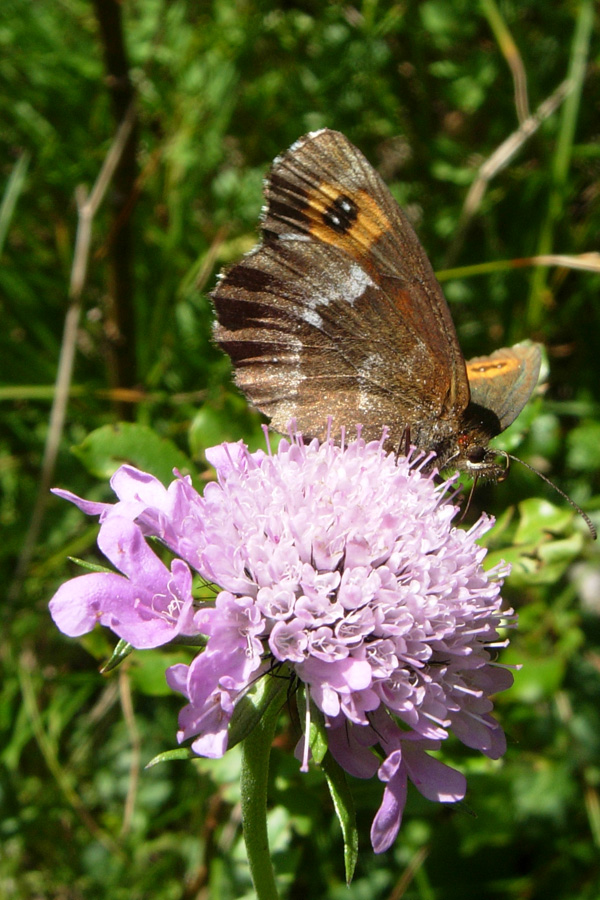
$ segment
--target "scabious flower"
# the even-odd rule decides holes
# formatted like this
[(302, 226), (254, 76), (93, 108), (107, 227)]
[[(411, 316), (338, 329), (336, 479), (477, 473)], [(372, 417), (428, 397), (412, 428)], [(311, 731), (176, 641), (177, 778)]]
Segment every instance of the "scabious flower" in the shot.
[[(110, 482), (119, 499), (115, 504), (92, 503), (57, 490), (87, 513), (100, 515), (99, 547), (121, 573), (90, 573), (63, 584), (49, 605), (58, 628), (74, 637), (92, 629), (97, 620), (138, 648), (159, 646), (178, 636), (207, 636), (206, 646), (189, 665), (175, 665), (166, 672), (169, 685), (186, 697), (178, 734), (198, 755), (221, 757), (227, 749), (227, 729), (237, 702), (257, 678), (284, 663), (304, 685), (310, 702), (324, 715), (330, 753), (348, 773), (364, 779), (377, 774), (384, 785), (383, 800), (372, 826), (372, 845), (378, 853), (392, 845), (400, 826), (409, 780), (426, 798), (449, 803), (463, 798), (466, 787), (464, 776), (430, 755), (452, 731), (464, 744), (496, 759), (505, 751), (505, 736), (492, 715), (491, 694), (511, 686), (512, 674), (492, 661), (493, 648), (500, 646), (498, 627), (514, 622), (512, 610), (501, 612), (500, 590), (506, 566), (486, 572), (481, 565), (486, 551), (475, 543), (493, 524), (485, 515), (467, 532), (452, 525), (457, 512), (449, 482), (437, 484), (430, 458), (414, 452), (403, 458), (384, 451), (382, 442), (365, 443), (360, 437), (346, 447), (293, 437), (280, 443), (277, 453), (249, 452), (243, 444), (224, 444), (206, 452), (219, 477), (199, 495), (188, 478), (178, 477), (166, 489), (154, 477), (128, 466), (121, 467)], [(192, 595), (192, 570), (221, 589), (213, 603), (195, 604)], [(176, 555), (169, 571), (145, 541), (156, 537)], [(302, 740), (298, 751), (307, 766), (309, 746)]]

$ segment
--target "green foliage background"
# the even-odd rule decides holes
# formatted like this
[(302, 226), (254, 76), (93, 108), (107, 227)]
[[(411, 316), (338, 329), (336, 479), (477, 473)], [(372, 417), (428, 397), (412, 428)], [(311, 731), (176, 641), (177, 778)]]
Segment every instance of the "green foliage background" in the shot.
[[(467, 358), (529, 336), (546, 344), (549, 364), (547, 391), (532, 401), (506, 444), (552, 477), (598, 521), (600, 457), (600, 312), (598, 272), (502, 266), (480, 275), (471, 266), (544, 253), (576, 254), (597, 250), (600, 227), (600, 59), (597, 7), (588, 0), (479, 2), (258, 2), (251, 0), (123, 0), (124, 35), (139, 109), (137, 202), (133, 205), (135, 342), (126, 349), (135, 365), (137, 394), (125, 408), (134, 425), (150, 427), (169, 444), (125, 428), (105, 441), (83, 443), (89, 432), (115, 422), (124, 407), (112, 370), (106, 310), (111, 287), (106, 251), (111, 225), (108, 197), (96, 218), (78, 340), (75, 374), (54, 482), (91, 498), (109, 497), (105, 475), (118, 456), (164, 465), (185, 452), (203, 479), (202, 448), (225, 438), (259, 440), (258, 421), (231, 387), (228, 363), (211, 343), (208, 292), (219, 268), (237, 258), (255, 242), (262, 179), (270, 160), (304, 132), (326, 125), (343, 131), (366, 152), (412, 217), (436, 269), (461, 268), (443, 281)], [(61, 637), (50, 621), (46, 604), (59, 583), (75, 573), (66, 553), (95, 560), (96, 525), (53, 497), (26, 577), (13, 581), (34, 508), (64, 321), (77, 220), (75, 188), (93, 184), (115, 134), (94, 5), (83, 0), (4, 0), (0, 14), (0, 170), (5, 193), (0, 213), (0, 499), (3, 673), (0, 700), (0, 897), (126, 900), (252, 896), (239, 829), (238, 757), (142, 768), (156, 754), (173, 746), (179, 701), (164, 687), (164, 668), (185, 653), (141, 652), (105, 679), (96, 671), (113, 646), (109, 635), (99, 630), (78, 643)], [(292, 754), (294, 730), (285, 725), (273, 757), (270, 825), (276, 872), (285, 898), (455, 900), (471, 897), (594, 900), (600, 895), (600, 553), (580, 520), (528, 472), (515, 466), (506, 484), (477, 490), (475, 502), (501, 519), (490, 548), (516, 565), (505, 596), (520, 612), (520, 627), (504, 660), (523, 663), (514, 688), (497, 702), (510, 745), (504, 760), (493, 764), (452, 744), (448, 757), (468, 774), (468, 801), (456, 809), (441, 808), (411, 793), (399, 840), (387, 855), (373, 857), (367, 830), (380, 797), (380, 784), (355, 783), (362, 845), (355, 881), (344, 885), (341, 836), (320, 772), (301, 775)], [(463, 203), (479, 167), (518, 126), (509, 39), (523, 63), (531, 111), (572, 74), (572, 93), (491, 181), (461, 243), (456, 236)]]

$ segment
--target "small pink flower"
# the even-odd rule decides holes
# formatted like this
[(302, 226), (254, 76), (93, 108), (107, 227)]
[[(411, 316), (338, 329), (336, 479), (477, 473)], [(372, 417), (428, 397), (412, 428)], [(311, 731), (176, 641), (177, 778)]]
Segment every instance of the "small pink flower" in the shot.
[[(452, 732), (464, 743), (495, 759), (505, 751), (504, 733), (491, 714), (490, 695), (511, 686), (512, 675), (491, 661), (500, 625), (514, 622), (513, 611), (501, 612), (500, 589), (507, 567), (485, 572), (481, 565), (486, 552), (475, 542), (493, 523), (485, 515), (467, 532), (452, 525), (457, 508), (448, 496), (449, 482), (437, 485), (433, 473), (423, 471), (430, 460), (413, 454), (406, 458), (384, 453), (381, 442), (367, 444), (360, 438), (345, 447), (314, 441), (307, 445), (297, 436), (281, 442), (277, 454), (249, 453), (244, 444), (224, 444), (207, 452), (219, 478), (198, 495), (187, 478), (178, 477), (166, 489), (153, 477), (124, 465), (111, 480), (119, 500), (114, 505), (89, 503), (66, 492), (57, 492), (102, 521), (98, 545), (123, 574), (86, 574), (62, 586), (50, 603), (56, 624), (69, 635), (80, 635), (100, 621), (137, 647), (157, 646), (181, 635), (207, 635), (207, 644), (190, 665), (176, 665), (166, 673), (169, 685), (189, 701), (180, 716), (179, 740), (191, 739), (194, 753), (215, 757), (227, 751), (227, 725), (244, 690), (275, 663), (287, 663), (325, 718), (331, 753), (349, 773), (368, 779), (376, 773), (385, 786), (382, 805), (373, 822), (372, 843), (378, 853), (388, 848), (396, 837), (410, 780), (425, 797), (447, 803), (463, 798), (465, 777), (428, 755)], [(222, 589), (214, 604), (197, 608), (192, 604), (190, 568)], [(144, 536), (158, 538), (176, 555), (170, 573), (144, 542)]]

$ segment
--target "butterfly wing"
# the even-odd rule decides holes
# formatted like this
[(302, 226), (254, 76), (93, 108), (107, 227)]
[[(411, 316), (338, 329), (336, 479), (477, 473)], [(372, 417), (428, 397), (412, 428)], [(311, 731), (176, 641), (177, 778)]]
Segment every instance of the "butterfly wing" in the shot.
[(466, 366), (471, 394), (471, 402), (491, 411), (497, 417), (499, 425), (498, 433), (508, 427), (517, 417), (529, 399), (538, 382), (541, 363), (541, 350), (540, 345), (530, 341), (524, 341), (512, 347), (500, 349), (488, 356), (477, 357), (468, 361)]
[(262, 244), (226, 273), (212, 295), (218, 320), (214, 335), (233, 360), (238, 385), (258, 408), (271, 417), (273, 427), (283, 431), (293, 416), (303, 433), (323, 437), (327, 416), (334, 415), (334, 430), (361, 422), (365, 438), (380, 437), (382, 424), (389, 425), (396, 441), (407, 425), (418, 444), (419, 429), (425, 436), (421, 443), (429, 445), (452, 428), (451, 423), (470, 402), (465, 366), (447, 304), (414, 231), (379, 176), (363, 156), (341, 133), (324, 130), (307, 135), (274, 162), (266, 186), (267, 205), (262, 224)]

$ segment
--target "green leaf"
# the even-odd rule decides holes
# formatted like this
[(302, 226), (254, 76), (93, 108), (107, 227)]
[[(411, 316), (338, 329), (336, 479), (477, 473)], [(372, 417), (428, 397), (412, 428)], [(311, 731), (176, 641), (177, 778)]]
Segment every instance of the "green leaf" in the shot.
[(320, 710), (311, 702), (311, 712), (310, 729), (309, 744), (313, 758), (317, 764), (321, 764), (328, 750), (328, 744), (324, 718)]
[(570, 432), (567, 438), (567, 464), (573, 470), (591, 473), (597, 471), (600, 464), (598, 450), (600, 443), (600, 421), (587, 421), (581, 423)]
[(531, 704), (555, 697), (557, 692), (563, 684), (566, 667), (566, 662), (563, 656), (557, 654), (543, 658), (525, 655), (520, 647), (518, 652), (510, 650), (503, 653), (502, 660), (504, 664), (516, 664), (522, 667), (514, 673), (514, 683), (510, 691), (511, 702), (519, 702)]
[(261, 425), (262, 419), (256, 411), (249, 408), (245, 400), (237, 394), (227, 394), (221, 401), (218, 407), (211, 403), (207, 403), (198, 410), (192, 422), (188, 437), (190, 449), (193, 456), (205, 459), (205, 450), (224, 441), (236, 441), (242, 437), (250, 449), (264, 448), (265, 440)]
[(231, 748), (246, 738), (271, 704), (283, 700), (282, 694), (286, 691), (289, 685), (289, 672), (284, 668), (278, 672), (262, 676), (237, 703), (229, 727), (229, 738), (228, 747)]
[(546, 500), (538, 498), (529, 498), (519, 504), (520, 519), (514, 539), (514, 544), (525, 544), (533, 541), (537, 544), (543, 540), (547, 540), (547, 532), (558, 534), (563, 534), (572, 523), (575, 514), (569, 509), (560, 508)]
[(132, 658), (128, 672), (133, 688), (144, 696), (155, 697), (172, 696), (172, 691), (167, 683), (165, 672), (167, 668), (180, 663), (189, 664), (191, 658), (190, 653), (180, 650), (173, 650), (171, 644), (155, 649), (148, 649), (138, 653)]
[(92, 563), (88, 561), (69, 555), (67, 559), (82, 568), (97, 573), (114, 573), (114, 570), (107, 567)]
[(146, 764), (145, 769), (149, 769), (159, 764), (160, 763), (175, 760), (187, 760), (196, 758), (194, 753), (188, 748), (178, 748), (161, 753), (156, 756)]
[[(328, 745), (324, 717), (321, 711), (311, 701), (310, 706), (310, 725), (308, 739), (309, 746), (311, 751), (312, 757), (317, 764), (321, 763), (328, 749)], [(303, 732), (305, 728), (306, 714), (306, 689), (303, 687), (297, 691), (297, 703), (299, 716)]]
[(325, 774), (334, 806), (342, 831), (344, 843), (344, 854), (346, 881), (348, 885), (352, 880), (358, 856), (358, 833), (356, 825), (356, 815), (353, 800), (345, 773), (328, 751), (320, 764)]
[(72, 451), (90, 473), (101, 479), (108, 479), (121, 464), (128, 463), (152, 474), (165, 484), (173, 480), (173, 469), (177, 468), (183, 474), (196, 474), (193, 464), (187, 455), (180, 451), (173, 442), (158, 435), (150, 427), (131, 423), (120, 423), (101, 427), (90, 433), (80, 444), (73, 447)]
[(103, 675), (115, 669), (131, 654), (134, 648), (131, 644), (121, 638), (115, 647), (112, 655), (108, 661), (104, 664), (100, 670)]
[(511, 586), (516, 587), (535, 584), (548, 585), (556, 583), (576, 556), (580, 553), (584, 540), (582, 533), (574, 532), (559, 539), (553, 537), (549, 532), (560, 534), (568, 530), (574, 520), (574, 514), (569, 510), (560, 509), (547, 501), (537, 498), (531, 498), (518, 505), (520, 516), (513, 539), (505, 546), (496, 548), (487, 555), (485, 568), (489, 568), (503, 561), (510, 564), (511, 568), (510, 580)]
[(23, 190), (25, 185), (27, 172), (31, 158), (31, 154), (27, 151), (23, 151), (17, 160), (8, 178), (2, 199), (0, 203), (0, 254), (2, 253), (9, 228), (17, 203), (19, 197)]

